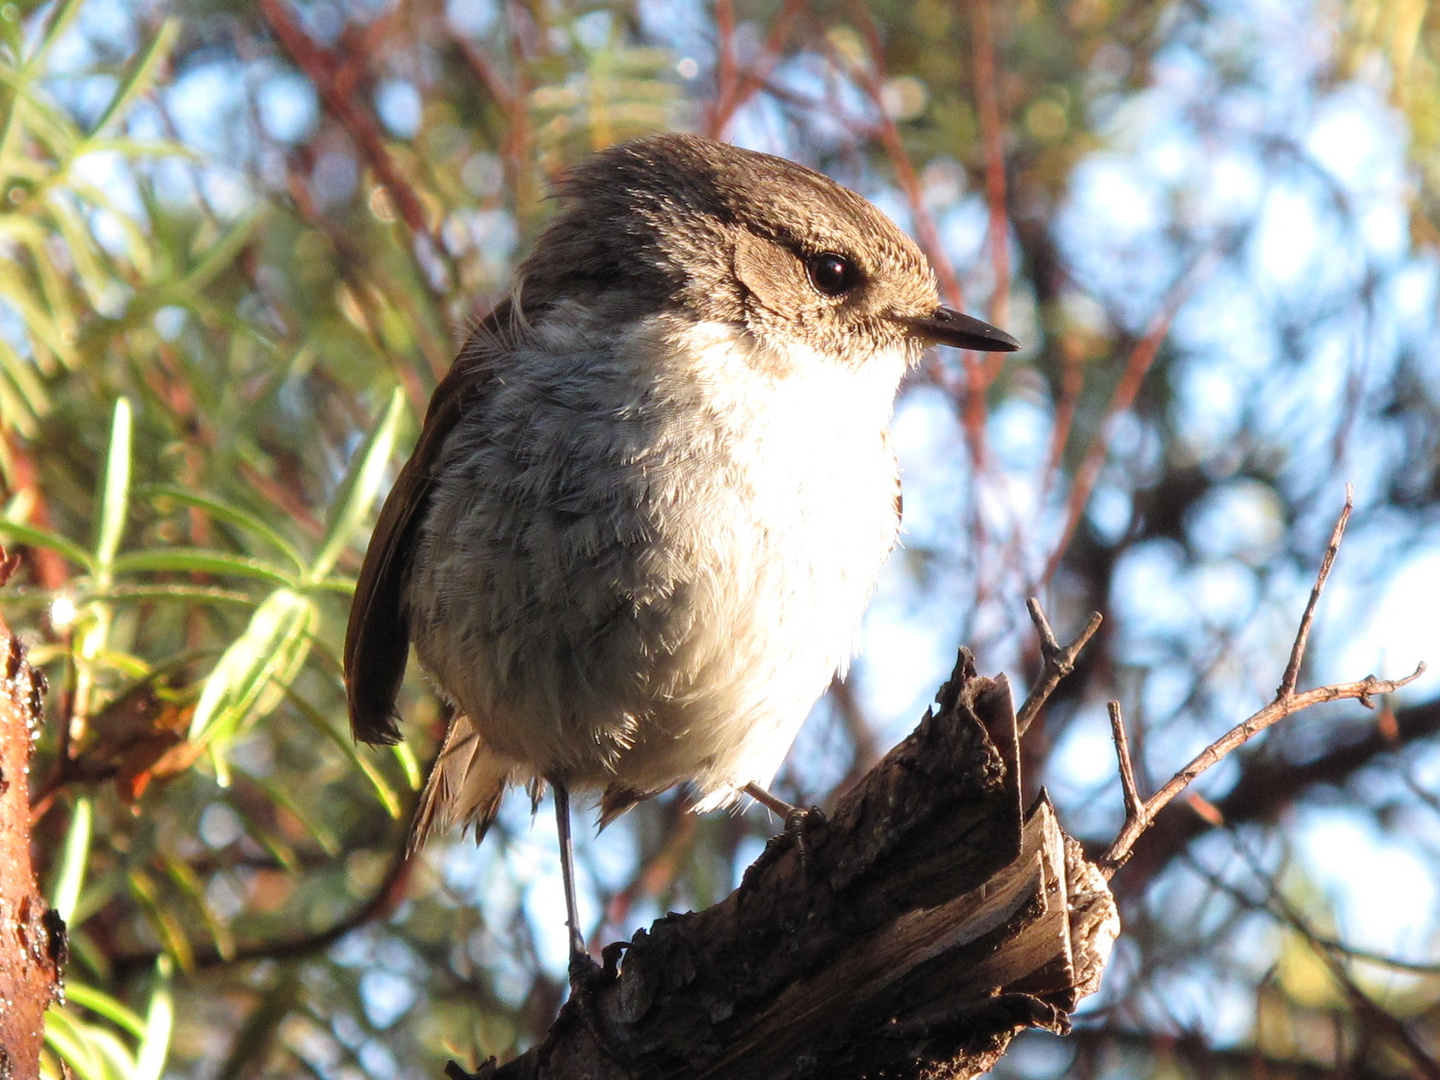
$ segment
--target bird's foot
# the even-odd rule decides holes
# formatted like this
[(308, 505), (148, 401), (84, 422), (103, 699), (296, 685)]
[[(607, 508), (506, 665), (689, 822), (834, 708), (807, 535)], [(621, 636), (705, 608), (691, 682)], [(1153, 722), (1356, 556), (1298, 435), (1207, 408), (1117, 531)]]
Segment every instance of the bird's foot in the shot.
[(792, 807), (785, 817), (785, 835), (795, 848), (802, 867), (809, 867), (811, 852), (808, 837), (810, 831), (827, 826), (828, 820), (822, 810), (816, 805), (807, 809)]
[(572, 994), (582, 988), (593, 984), (605, 975), (604, 968), (586, 951), (578, 951), (572, 950), (568, 968), (568, 976)]

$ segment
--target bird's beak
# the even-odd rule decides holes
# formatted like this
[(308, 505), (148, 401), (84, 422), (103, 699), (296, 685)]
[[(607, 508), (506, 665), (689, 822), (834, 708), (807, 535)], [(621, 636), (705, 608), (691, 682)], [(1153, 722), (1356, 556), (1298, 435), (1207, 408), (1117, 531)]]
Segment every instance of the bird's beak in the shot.
[(928, 316), (899, 319), (913, 333), (931, 343), (951, 346), (962, 349), (993, 352), (1006, 352), (1018, 350), (1021, 346), (1017, 340), (1007, 333), (989, 324), (942, 305)]

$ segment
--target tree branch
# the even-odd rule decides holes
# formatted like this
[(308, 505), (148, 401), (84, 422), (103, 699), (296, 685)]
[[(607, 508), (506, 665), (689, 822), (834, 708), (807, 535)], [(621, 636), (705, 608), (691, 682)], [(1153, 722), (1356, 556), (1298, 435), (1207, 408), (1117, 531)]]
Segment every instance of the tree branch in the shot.
[(803, 821), (804, 851), (790, 833), (774, 838), (731, 897), (702, 912), (671, 916), (605, 950), (606, 968), (577, 987), (543, 1044), (502, 1068), (489, 1061), (478, 1075), (496, 1080), (616, 1080), (641, 1076), (783, 1080), (874, 1075), (972, 1077), (994, 1066), (1015, 1033), (1031, 1026), (1064, 1033), (1076, 1002), (1095, 990), (1120, 924), (1101, 873), (1060, 830), (1044, 795), (1027, 812), (1022, 809), (1017, 734), (1007, 681), (977, 677), (968, 653), (962, 652), (955, 673), (938, 695), (939, 708), (841, 799), (829, 821), (812, 814)]
[[(1388, 694), (1420, 677), (1427, 668), (1422, 661), (1410, 675), (1396, 680), (1381, 680), (1372, 675), (1355, 682), (1333, 684), (1298, 693), (1295, 689), (1315, 611), (1334, 562), (1353, 504), (1348, 488), (1346, 501), (1332, 535), (1296, 635), (1284, 676), (1272, 701), (1204, 749), (1140, 807), (1133, 806), (1127, 789), (1126, 821), (1100, 862), (1108, 879), (1126, 862), (1137, 839), (1148, 829), (1160, 811), (1199, 776), (1264, 729), (1287, 716), (1320, 703), (1344, 699), (1356, 699), (1369, 708), (1372, 696)], [(1123, 738), (1123, 726), (1117, 728), (1117, 751), (1125, 759), (1118, 740)]]
[[(60, 994), (60, 971), (67, 948), (64, 922), (39, 894), (31, 859), (27, 777), (33, 732), (41, 721), (41, 699), (45, 686), (43, 675), (28, 665), (23, 647), (0, 619), (0, 1003), (0, 1077), (38, 1076), (44, 1011)], [(0, 586), (15, 565), (0, 548)]]
[(1076, 658), (1100, 627), (1104, 617), (1098, 612), (1092, 613), (1087, 623), (1075, 640), (1065, 647), (1060, 646), (1044, 612), (1036, 598), (1032, 597), (1027, 602), (1027, 608), (1039, 636), (1042, 664), (1041, 673), (1017, 715), (1018, 733), (1023, 736), (1061, 680), (1073, 672)]

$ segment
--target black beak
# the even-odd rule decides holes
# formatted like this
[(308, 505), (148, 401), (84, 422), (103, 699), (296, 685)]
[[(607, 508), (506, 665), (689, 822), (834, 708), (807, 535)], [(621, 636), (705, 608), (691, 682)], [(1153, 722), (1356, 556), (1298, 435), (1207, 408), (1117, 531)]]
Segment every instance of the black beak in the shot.
[(949, 308), (941, 306), (928, 316), (898, 320), (914, 333), (932, 343), (946, 345), (962, 349), (992, 352), (1008, 352), (1017, 350), (1022, 346), (1015, 338), (994, 326)]

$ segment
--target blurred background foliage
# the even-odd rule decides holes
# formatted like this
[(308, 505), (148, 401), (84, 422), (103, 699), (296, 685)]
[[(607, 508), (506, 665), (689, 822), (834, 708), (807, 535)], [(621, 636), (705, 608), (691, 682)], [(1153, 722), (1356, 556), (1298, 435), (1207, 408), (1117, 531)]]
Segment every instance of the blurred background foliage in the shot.
[[(639, 0), (634, 4), (552, 0), (175, 0), (0, 4), (0, 540), (25, 560), (0, 602), (52, 683), (31, 783), (39, 865), (72, 934), (67, 1003), (51, 1012), (48, 1071), (86, 1077), (422, 1077), (533, 1043), (563, 997), (565, 936), (551, 820), (517, 797), (483, 847), (452, 837), (406, 865), (399, 845), (440, 714), (414, 673), (402, 698), (411, 748), (356, 749), (346, 732), (338, 648), (369, 522), (467, 325), (497, 299), (546, 210), (547, 180), (594, 148), (660, 127), (698, 130), (811, 163), (879, 202), (926, 247), (948, 298), (1003, 324), (1027, 344), (1013, 360), (938, 354), (902, 393), (894, 434), (907, 482), (905, 543), (882, 581), (855, 670), (816, 710), (778, 784), (789, 799), (822, 803), (914, 724), (962, 643), (1022, 683), (1036, 668), (1023, 597), (1040, 594), (1063, 633), (1098, 608), (1107, 624), (1028, 740), (1029, 785), (1046, 784), (1071, 830), (1100, 845), (1121, 820), (1104, 699), (1122, 700), (1150, 786), (1272, 694), (1326, 534), (1352, 481), (1358, 507), (1308, 663), (1311, 681), (1399, 674), (1440, 654), (1440, 262), (1440, 12), (1426, 0)], [(1189, 805), (1172, 808), (1115, 883), (1128, 926), (1102, 991), (1071, 1038), (1026, 1037), (1000, 1066), (1005, 1075), (1440, 1076), (1440, 683), (1431, 677), (1374, 711), (1339, 707), (1292, 721), (1210, 776)], [(596, 943), (725, 895), (775, 826), (756, 810), (695, 820), (666, 797), (581, 842), (583, 912)]]

